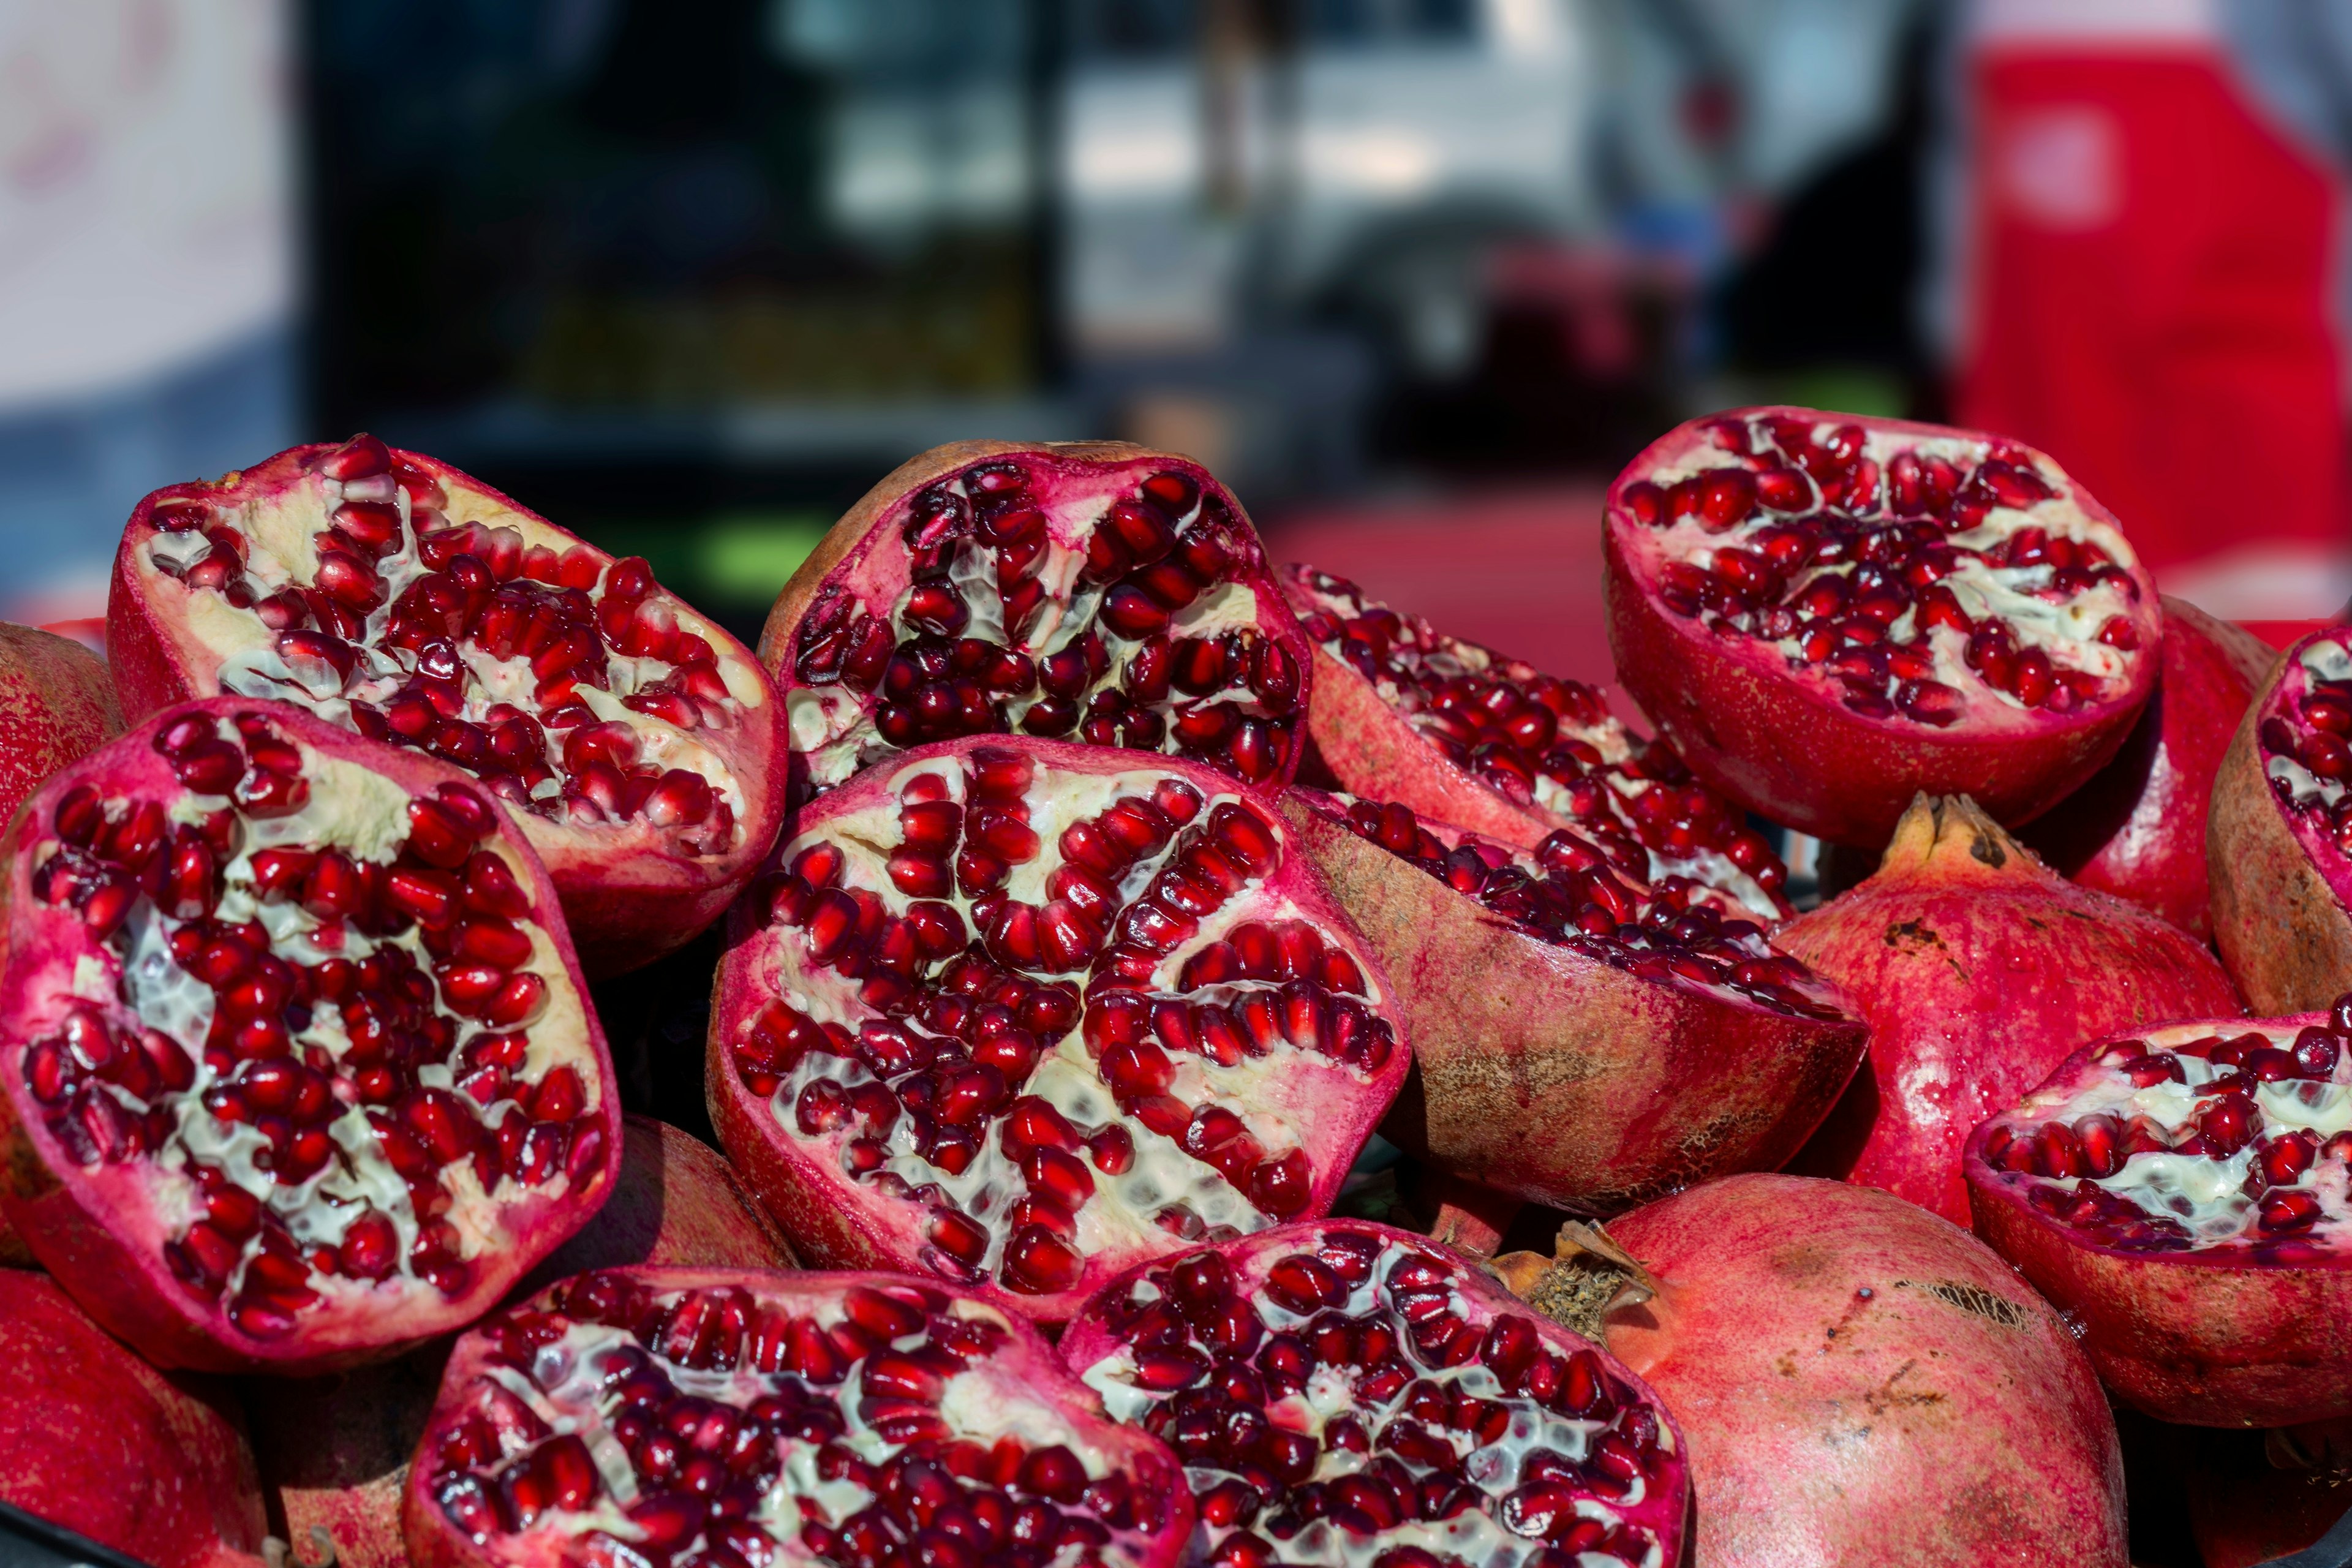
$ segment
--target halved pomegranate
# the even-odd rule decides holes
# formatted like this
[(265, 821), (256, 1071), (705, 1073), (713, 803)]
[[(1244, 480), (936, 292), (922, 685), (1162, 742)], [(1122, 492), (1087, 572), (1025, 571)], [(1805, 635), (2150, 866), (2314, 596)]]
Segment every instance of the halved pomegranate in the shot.
[(519, 822), (552, 874), (584, 963), (600, 975), (640, 965), (682, 943), (719, 916), (772, 843), (781, 822), (784, 742), (781, 706), (764, 674), (740, 642), (656, 584), (642, 559), (615, 560), (449, 466), (362, 435), (344, 445), (299, 447), (239, 473), (155, 491), (134, 510), (118, 553), (109, 605), (109, 646), (126, 709), (133, 720), (172, 700), (225, 693), (291, 701), (350, 730), (435, 754), (468, 771)]
[(1311, 654), (1267, 568), (1261, 545), (1240, 503), (1199, 464), (1127, 444), (964, 441), (919, 454), (879, 482), (838, 522), (779, 596), (761, 638), (760, 654), (786, 696), (796, 801), (837, 785), (859, 770), (921, 742), (999, 731), (1163, 752), (1203, 762), (1254, 784), (1294, 776)]
[(55, 777), (32, 796), (5, 839), (6, 972), (0, 978), (0, 1208), (42, 1264), (101, 1322), (162, 1366), (293, 1373), (373, 1360), (469, 1321), (595, 1213), (612, 1185), (621, 1150), (611, 1067), (546, 876), (520, 831), (466, 775), (430, 758), (366, 742), (289, 706), (224, 697), (166, 710)]
[(1189, 1561), (1212, 1568), (1267, 1568), (1286, 1563), (1438, 1568), (1465, 1563), (1543, 1568), (1672, 1568), (1679, 1563), (1690, 1496), (1684, 1445), (1674, 1417), (1643, 1384), (1590, 1342), (1529, 1312), (1471, 1262), (1412, 1234), (1362, 1221), (1297, 1223), (1140, 1267), (1100, 1291), (1062, 1339), (1062, 1353), (1116, 1416), (1168, 1441), (1186, 1466), (1202, 1526)]
[(2208, 1426), (2280, 1426), (2352, 1414), (2352, 995), (2326, 1012), (2275, 1018), (2202, 1018), (2086, 1045), (2016, 1106), (1979, 1126), (1967, 1144), (1966, 1173), (1976, 1228), (2074, 1322), (2104, 1381), (2123, 1399), (2162, 1420)]
[(1113, 1422), (1031, 1326), (971, 1293), (881, 1275), (638, 1268), (583, 1274), (488, 1321), (458, 1342), (409, 1479), (404, 1529), (415, 1568), (668, 1563), (712, 1568), (803, 1563), (943, 1568), (1175, 1567), (1193, 1527), (1193, 1510), (1181, 1468), (1158, 1440)]
[(1604, 551), (1611, 640), (1627, 689), (1700, 778), (1750, 810), (1817, 837), (1871, 849), (1883, 845), (1915, 793), (1970, 795), (2004, 825), (2031, 819), (2090, 777), (2121, 745), (2158, 679), (2161, 625), (2154, 585), (2108, 511), (2042, 453), (1975, 431), (1784, 407), (1737, 410), (1680, 426), (1635, 458), (1609, 491)]
[(123, 723), (106, 664), (78, 641), (43, 630), (0, 621), (0, 824), (11, 817), (26, 795), (49, 774), (121, 732)]
[(2166, 596), (2160, 682), (2121, 750), (2100, 772), (2018, 835), (2056, 869), (2081, 884), (2131, 900), (2202, 940), (2211, 932), (2205, 838), (2214, 781), (2228, 745), (2275, 656), (2252, 633)]
[(1557, 678), (1384, 605), (1350, 583), (1301, 563), (1283, 567), (1284, 588), (1318, 650), (1307, 722), (1317, 755), (1346, 791), (1401, 804), (1419, 815), (1524, 848), (1564, 826), (1605, 846), (1621, 837), (1639, 844), (1647, 859), (1639, 880), (1681, 877), (1728, 892), (1766, 925), (1794, 912), (1781, 894), (1787, 868), (1738, 808), (1694, 778), (1669, 744), (1634, 735), (1611, 713), (1600, 690)]
[(1769, 946), (1742, 904), (1680, 877), (1645, 886), (1643, 852), (1621, 838), (1614, 855), (1565, 829), (1552, 831), (1534, 851), (1517, 850), (1444, 824), (1419, 820), (1408, 807), (1293, 789), (1285, 808), (1299, 841), (1392, 982), (1417, 1068), (1383, 1127), (1388, 1135), (1444, 1172), (1578, 1213), (1608, 1214), (1717, 1173), (1776, 1167), (1796, 1151), (1837, 1100), (1866, 1050), (1868, 1032), (1835, 987)]
[(731, 914), (709, 1037), (708, 1090), (720, 1141), (807, 1260), (897, 1268), (997, 1289), (1006, 1304), (1044, 1321), (1066, 1318), (1090, 1289), (1142, 1258), (1325, 1210), (1409, 1067), (1394, 996), (1280, 820), (1219, 772), (1162, 756), (1049, 742), (979, 739), (926, 747), (865, 773), (804, 809), (775, 864)]
[(2280, 657), (2247, 710), (2217, 773), (2209, 823), (2214, 940), (2225, 963), (2257, 1013), (2282, 1014), (2321, 1007), (2352, 986), (2352, 627), (2326, 627), (2298, 641)]

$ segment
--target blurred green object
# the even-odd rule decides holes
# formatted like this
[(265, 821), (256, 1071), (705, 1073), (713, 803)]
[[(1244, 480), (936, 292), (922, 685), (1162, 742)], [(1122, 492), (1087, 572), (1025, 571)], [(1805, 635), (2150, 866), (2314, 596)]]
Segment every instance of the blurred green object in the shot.
[(657, 580), (698, 607), (717, 615), (765, 609), (827, 531), (832, 519), (813, 511), (729, 512), (703, 519), (666, 522), (610, 523), (585, 531), (598, 546), (618, 556), (636, 555), (646, 559)]

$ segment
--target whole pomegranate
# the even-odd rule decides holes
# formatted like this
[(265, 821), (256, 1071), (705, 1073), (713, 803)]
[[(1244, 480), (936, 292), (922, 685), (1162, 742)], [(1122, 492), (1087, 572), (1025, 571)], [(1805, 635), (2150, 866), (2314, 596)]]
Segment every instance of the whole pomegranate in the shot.
[(77, 641), (45, 631), (0, 621), (0, 824), (12, 816), (19, 804), (43, 779), (122, 731), (123, 723), (105, 663)]
[(2214, 938), (2224, 962), (2256, 1011), (2273, 1015), (2319, 1008), (2352, 986), (2352, 626), (2314, 632), (2283, 653), (2245, 713), (2217, 774), (2209, 822)]
[(1202, 1526), (1189, 1561), (1216, 1568), (1269, 1568), (1279, 1563), (1377, 1563), (1382, 1568), (1433, 1568), (1465, 1563), (1517, 1564), (1518, 1568), (1671, 1568), (1680, 1562), (1689, 1500), (1686, 1448), (1674, 1417), (1649, 1387), (1587, 1341), (1527, 1311), (1472, 1263), (1417, 1236), (1358, 1220), (1297, 1223), (1143, 1265), (1101, 1289), (1062, 1339), (1062, 1354), (1117, 1417), (1167, 1441), (1184, 1462)]
[(2166, 596), (2161, 677), (2158, 686), (2115, 759), (2074, 793), (2019, 832), (2018, 837), (2069, 879), (2134, 902), (2201, 939), (2211, 934), (2205, 830), (2214, 779), (2231, 737), (2273, 658), (2271, 648), (2245, 630)]
[(1716, 1568), (1944, 1568), (1962, 1563), (2126, 1565), (2124, 1468), (2114, 1421), (2088, 1363), (2063, 1321), (1982, 1243), (1919, 1208), (1882, 1193), (1793, 1176), (1749, 1173), (1706, 1184), (1625, 1215), (1556, 1263), (1517, 1254), (1497, 1264), (1533, 1305), (1590, 1329), (1676, 1414), (1685, 1436), (1696, 1501), (1693, 1561)]
[(1318, 795), (1299, 787), (1285, 805), (1300, 843), (1391, 981), (1417, 1068), (1384, 1126), (1389, 1136), (1439, 1170), (1573, 1212), (1607, 1214), (1728, 1170), (1775, 1168), (1798, 1150), (1852, 1079), (1869, 1036), (1833, 987), (1769, 947), (1742, 905), (1679, 877), (1644, 887), (1645, 857), (1621, 839), (1615, 859), (1569, 829), (1553, 830), (1535, 851), (1515, 850), (1443, 824), (1421, 822), (1405, 805)]
[(2030, 820), (2085, 781), (2116, 752), (2157, 682), (2162, 626), (2153, 583), (2107, 511), (2042, 453), (1977, 432), (1786, 407), (1737, 410), (1680, 426), (1633, 459), (1608, 493), (1604, 568), (1612, 646), (1627, 689), (1698, 777), (1746, 808), (1822, 838), (1870, 849), (1883, 845), (1915, 793), (1970, 795), (2004, 824)]
[[(339, 1568), (407, 1568), (399, 1517), (409, 1462), (426, 1424), (450, 1350), (439, 1342), (392, 1362), (310, 1379), (254, 1379), (243, 1391), (267, 1497), (299, 1553), (318, 1563), (331, 1548)], [(513, 1298), (529, 1297), (578, 1272), (634, 1265), (698, 1268), (793, 1267), (791, 1253), (718, 1153), (680, 1130), (642, 1116), (625, 1117), (623, 1161), (610, 1200), (589, 1226), (546, 1260)]]
[(376, 1359), (471, 1321), (594, 1213), (612, 1185), (621, 1143), (609, 1062), (547, 876), (519, 830), (465, 774), (426, 756), (371, 742), (284, 705), (226, 697), (165, 710), (43, 784), (0, 842), (7, 953), (0, 1001), (0, 1208), (37, 1257), (94, 1317), (160, 1365), (299, 1373)]
[(711, 1568), (778, 1563), (904, 1563), (933, 1568), (1036, 1568), (1084, 1562), (1129, 1568), (1175, 1568), (1193, 1527), (1193, 1508), (1177, 1461), (1155, 1438), (1107, 1419), (1094, 1393), (1069, 1374), (1034, 1328), (970, 1292), (885, 1275), (639, 1268), (585, 1273), (487, 1321), (458, 1342), (411, 1470), (403, 1514), (415, 1568), (507, 1564), (660, 1563)]
[(0, 1500), (159, 1568), (260, 1568), (267, 1524), (252, 1456), (234, 1415), (234, 1402), (198, 1379), (166, 1377), (107, 1334), (46, 1276), (27, 1270), (0, 1269)]
[(1509, 846), (1532, 847), (1554, 829), (1570, 828), (1599, 844), (1623, 839), (1640, 845), (1643, 882), (1681, 877), (1728, 893), (1759, 922), (1772, 925), (1793, 912), (1780, 892), (1788, 873), (1766, 838), (1722, 797), (1694, 779), (1669, 745), (1629, 733), (1593, 687), (1558, 679), (1384, 605), (1350, 583), (1303, 564), (1284, 567), (1283, 585), (1318, 651), (1307, 721), (1317, 756), (1347, 791), (1390, 801)]
[(362, 435), (343, 445), (299, 447), (220, 480), (168, 487), (142, 500), (127, 526), (116, 561), (107, 620), (110, 648), (126, 709), (133, 719), (184, 697), (226, 693), (294, 702), (348, 730), (436, 755), (473, 774), (520, 826), (553, 876), (578, 947), (592, 973), (616, 973), (675, 948), (718, 917), (766, 851), (781, 824), (784, 744), (782, 709), (762, 670), (738, 641), (657, 585), (642, 559), (614, 560), (455, 468)]
[(2271, 1019), (2210, 1018), (2176, 1022), (2084, 1046), (2015, 1106), (1979, 1126), (1967, 1143), (1966, 1172), (1976, 1229), (2076, 1323), (2100, 1376), (2123, 1400), (2164, 1421), (2210, 1426), (2277, 1426), (2352, 1415), (2352, 1278), (2338, 1249), (2352, 1204), (2352, 995), (2326, 1013)]
[(1067, 1318), (1092, 1288), (1142, 1258), (1325, 1210), (1410, 1066), (1392, 993), (1280, 818), (1224, 774), (1168, 757), (1055, 742), (974, 739), (934, 744), (868, 772), (802, 810), (775, 865), (730, 916), (712, 1017), (706, 1085), (719, 1140), (806, 1259), (892, 1268), (1001, 1290), (995, 1300), (1044, 1321)]
[(1960, 1148), (1974, 1127), (2040, 1080), (2084, 1040), (2168, 1018), (2228, 1015), (2240, 1009), (2231, 981), (2203, 945), (2141, 908), (2069, 882), (2047, 868), (1966, 797), (1919, 798), (1903, 818), (1875, 875), (1779, 931), (1776, 943), (1842, 987), (1870, 1026), (1869, 1058), (1793, 1167), (1887, 1190), (1965, 1226), (1969, 1216)]
[(782, 592), (761, 638), (760, 654), (786, 696), (796, 800), (836, 786), (864, 767), (920, 743), (997, 731), (1177, 754), (1257, 784), (1294, 776), (1312, 653), (1268, 571), (1260, 543), (1238, 501), (1197, 463), (1126, 444), (966, 441), (920, 453), (879, 482), (837, 523)]

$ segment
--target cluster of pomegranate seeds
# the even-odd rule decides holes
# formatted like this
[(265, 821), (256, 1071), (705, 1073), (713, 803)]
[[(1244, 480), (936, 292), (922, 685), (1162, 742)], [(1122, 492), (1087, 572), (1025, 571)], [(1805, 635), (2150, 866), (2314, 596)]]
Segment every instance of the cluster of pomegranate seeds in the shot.
[[(320, 764), (255, 711), (220, 720), (199, 710), (164, 725), (153, 742), (187, 794), (176, 801), (107, 798), (86, 782), (59, 796), (30, 882), (35, 899), (72, 909), (115, 960), (116, 1002), (74, 1002), (49, 1031), (22, 1046), (22, 1073), (53, 1137), (84, 1168), (149, 1161), (184, 1182), (189, 1213), (163, 1249), (171, 1269), (198, 1299), (219, 1300), (238, 1329), (259, 1339), (285, 1336), (331, 1282), (421, 1279), (452, 1298), (472, 1282), (474, 1251), (448, 1215), (504, 1184), (539, 1188), (599, 1169), (604, 1147), (579, 1069), (541, 1060), (528, 1077), (531, 1026), (550, 1002), (529, 895), (490, 843), (498, 818), (479, 793), (455, 783), (399, 805), (398, 785), (348, 764)], [(377, 859), (322, 837), (359, 805), (366, 780), (405, 829)]]
[(446, 1394), (423, 1465), (427, 1493), (459, 1533), (498, 1553), (499, 1539), (540, 1530), (570, 1536), (563, 1561), (731, 1568), (809, 1561), (842, 1568), (1038, 1568), (1138, 1563), (1178, 1480), (1171, 1468), (1119, 1464), (1076, 1436), (1066, 1415), (1003, 1353), (1011, 1335), (994, 1310), (904, 1280), (761, 1293), (735, 1285), (667, 1289), (620, 1273), (590, 1273), (483, 1325), (469, 1343), (488, 1342), (455, 1418)]
[(1305, 630), (1325, 651), (1363, 675), (1383, 700), (1448, 758), (1509, 798), (1570, 819), (1597, 842), (1629, 839), (1647, 853), (1644, 881), (1682, 875), (1734, 894), (1768, 922), (1786, 914), (1778, 900), (1788, 873), (1768, 840), (1728, 801), (1695, 779), (1668, 743), (1632, 737), (1592, 687), (1543, 674), (1480, 645), (1438, 633), (1422, 617), (1400, 614), (1346, 580), (1310, 567), (1286, 568)]
[(1816, 667), (1835, 682), (1845, 707), (1872, 719), (1903, 718), (1938, 729), (1960, 720), (1972, 688), (2023, 708), (2063, 713), (2122, 692), (2140, 635), (2126, 612), (2139, 595), (2119, 533), (2085, 514), (2026, 449), (1994, 441), (1868, 431), (1861, 425), (1769, 416), (1717, 420), (1708, 429), (1717, 445), (1693, 471), (1636, 481), (1622, 489), (1619, 504), (1656, 534), (1662, 556), (1654, 584), (1667, 608), (1723, 636), (1772, 643), (1793, 667)]
[(1475, 1313), (1459, 1292), (1463, 1265), (1381, 1235), (1333, 1228), (1247, 1279), (1213, 1250), (1151, 1267), (1110, 1305), (1103, 1326), (1124, 1348), (1080, 1372), (1115, 1417), (1138, 1424), (1176, 1449), (1194, 1489), (1211, 1568), (1268, 1568), (1286, 1563), (1333, 1563), (1382, 1568), (1591, 1568), (1601, 1562), (1663, 1568), (1660, 1542), (1633, 1513), (1652, 1503), (1673, 1445), (1653, 1407), (1590, 1347), (1564, 1353), (1526, 1316)]
[(2257, 736), (2265, 776), (2283, 804), (2305, 816), (2322, 839), (2344, 855), (2352, 856), (2352, 650), (2347, 650), (2352, 635), (2323, 634), (2305, 644), (2298, 657), (2301, 692), (2288, 697), (2258, 726)]
[(1771, 950), (1756, 922), (1718, 908), (1719, 894), (1696, 881), (1673, 876), (1644, 886), (1639, 851), (1611, 853), (1565, 829), (1551, 832), (1533, 851), (1515, 850), (1473, 834), (1454, 832), (1450, 845), (1401, 805), (1332, 795), (1349, 827), (1363, 838), (1416, 865), (1482, 906), (1545, 939), (1645, 978), (1681, 981), (1736, 993), (1747, 1000), (1805, 1016), (1836, 1020), (1846, 1016), (1818, 993), (1812, 973), (1796, 960)]
[(642, 559), (607, 562), (588, 545), (527, 545), (519, 529), (446, 521), (447, 493), (438, 479), (364, 435), (320, 458), (314, 470), (327, 524), (309, 538), (318, 563), (308, 584), (240, 532), (235, 518), (193, 500), (156, 507), (150, 559), (159, 571), (257, 615), (272, 639), (224, 663), (223, 690), (294, 702), (373, 738), (417, 748), (465, 768), (509, 807), (579, 826), (642, 819), (681, 830), (688, 848), (715, 854), (733, 847), (739, 807), (730, 778), (697, 736), (740, 728), (743, 716), (707, 639), (682, 627)]
[(840, 1168), (856, 1181), (925, 1211), (920, 1264), (946, 1278), (1037, 1295), (1073, 1288), (1095, 1237), (1156, 1224), (1173, 1240), (1240, 1234), (1304, 1212), (1315, 1173), (1299, 1129), (1269, 1110), (1257, 1091), (1269, 1074), (1318, 1063), (1360, 1085), (1381, 1074), (1399, 1047), (1360, 963), (1324, 927), (1265, 885), (1289, 853), (1281, 831), (1258, 806), (1153, 770), (1073, 773), (1008, 749), (987, 746), (911, 768), (890, 783), (890, 805), (824, 822), (777, 878), (753, 886), (780, 940), (782, 986), (730, 1047), (739, 1078), (801, 1140), (837, 1146)]
[(1062, 499), (1064, 475), (1009, 458), (978, 465), (919, 490), (894, 513), (912, 579), (895, 605), (868, 605), (851, 585), (830, 582), (809, 607), (791, 651), (792, 671), (803, 689), (845, 688), (873, 703), (870, 724), (828, 737), (811, 770), (818, 786), (831, 786), (892, 750), (973, 734), (1009, 732), (1184, 755), (1253, 783), (1286, 773), (1299, 717), (1304, 674), (1292, 652), (1260, 630), (1251, 577), (1261, 570), (1257, 542), (1222, 499), (1180, 472), (1153, 473), (1104, 507), (1098, 494)]
[(2076, 1074), (2061, 1074), (1993, 1124), (1980, 1149), (1987, 1164), (2028, 1186), (2028, 1202), (2107, 1247), (2127, 1251), (2244, 1250), (2259, 1261), (2302, 1261), (2319, 1256), (2315, 1241), (2343, 1225), (2352, 1205), (2352, 995), (2337, 1000), (2326, 1024), (2296, 1027), (2261, 1024), (2224, 1036), (2207, 1024), (2176, 1026), (2103, 1048)]

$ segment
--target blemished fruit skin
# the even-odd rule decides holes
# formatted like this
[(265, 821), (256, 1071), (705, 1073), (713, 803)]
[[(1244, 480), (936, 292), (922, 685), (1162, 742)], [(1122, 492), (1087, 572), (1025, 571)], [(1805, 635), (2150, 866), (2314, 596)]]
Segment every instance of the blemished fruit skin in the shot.
[(1608, 1236), (1657, 1278), (1660, 1296), (1609, 1313), (1604, 1342), (1675, 1412), (1688, 1443), (1696, 1502), (1694, 1560), (1716, 1568), (1940, 1568), (1961, 1563), (2124, 1567), (2126, 1562), (2123, 1466), (2113, 1418), (2089, 1363), (2062, 1320), (1981, 1242), (1915, 1205), (1876, 1191), (1784, 1175), (1752, 1173), (1702, 1185), (1611, 1221)]
[(0, 1268), (0, 1500), (159, 1568), (261, 1568), (267, 1523), (253, 1458), (226, 1388), (205, 1379), (161, 1373), (102, 1331), (46, 1274)]
[(2214, 784), (2221, 760), (2252, 698), (2274, 658), (2274, 650), (2242, 628), (2168, 596), (2164, 599), (2163, 667), (2159, 686), (2114, 759), (2065, 799), (2022, 828), (2017, 837), (2054, 868), (2081, 884), (2134, 902), (2202, 940), (2212, 935), (2206, 837)]
[[(2123, 742), (2158, 680), (2161, 626), (2154, 581), (2131, 553), (2114, 516), (2046, 458), (1975, 431), (1769, 406), (1710, 416), (1676, 428), (1638, 455), (1612, 486), (1606, 510), (1603, 583), (1612, 653), (1623, 686), (1700, 779), (1749, 811), (1823, 839), (1872, 850), (1883, 846), (1915, 794), (1970, 795), (2004, 825), (2022, 824), (2048, 809), (2105, 765)], [(1844, 700), (1826, 665), (1792, 664), (1777, 645), (1748, 635), (1719, 636), (1696, 616), (1671, 612), (1658, 587), (1664, 565), (1657, 529), (1636, 516), (1659, 484), (1717, 460), (1718, 427), (1760, 428), (1779, 420), (1820, 430), (1828, 423), (1893, 447), (1963, 444), (2010, 453), (2041, 488), (2081, 515), (2080, 532), (2097, 542), (2129, 589), (2111, 596), (2114, 615), (2131, 627), (2108, 686), (2062, 711), (2009, 702), (1979, 679), (1955, 674), (1948, 721), (1933, 725), (1894, 711), (1875, 718)], [(2101, 627), (2074, 627), (2078, 646)]]
[(1843, 989), (1871, 1026), (1870, 1058), (1791, 1168), (1887, 1190), (1964, 1226), (1969, 1213), (1959, 1153), (1970, 1131), (2040, 1081), (2082, 1042), (2167, 1018), (2226, 1016), (2241, 1007), (2229, 977), (2200, 942), (2137, 906), (2067, 881), (2040, 863), (1967, 798), (1922, 798), (1913, 805), (1871, 879), (1779, 931), (1775, 942)]

